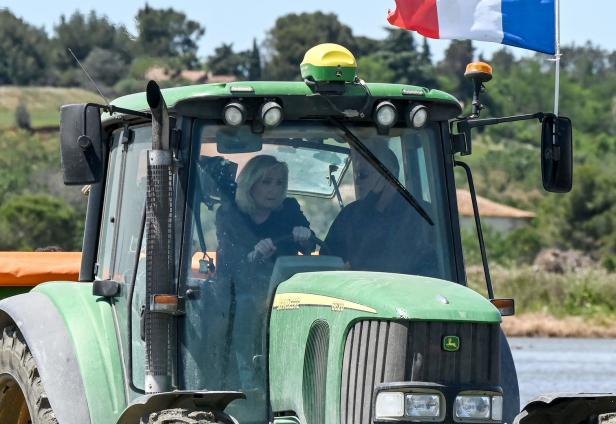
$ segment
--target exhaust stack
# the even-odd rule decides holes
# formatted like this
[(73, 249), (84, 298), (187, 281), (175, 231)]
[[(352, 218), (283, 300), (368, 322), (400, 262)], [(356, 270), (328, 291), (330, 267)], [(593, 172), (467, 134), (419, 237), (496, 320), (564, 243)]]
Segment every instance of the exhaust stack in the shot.
[(175, 292), (173, 281), (174, 272), (173, 219), (174, 213), (172, 200), (173, 192), (172, 153), (169, 149), (169, 118), (167, 108), (159, 87), (156, 82), (150, 81), (147, 86), (146, 94), (152, 115), (152, 150), (148, 151), (146, 209), (146, 300), (144, 320), (145, 320), (145, 393), (157, 393), (171, 390), (172, 382), (171, 365), (174, 359), (171, 347), (175, 335), (173, 331), (174, 318), (168, 311), (157, 308), (153, 298), (158, 295), (170, 295)]

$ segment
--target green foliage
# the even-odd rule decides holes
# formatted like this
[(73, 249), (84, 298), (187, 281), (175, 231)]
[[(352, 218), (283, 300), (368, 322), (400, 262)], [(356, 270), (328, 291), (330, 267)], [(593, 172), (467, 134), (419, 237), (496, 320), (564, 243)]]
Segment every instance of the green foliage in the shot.
[(59, 153), (55, 139), (53, 145), (42, 136), (32, 135), (20, 130), (21, 131), (2, 131), (0, 138), (0, 150), (7, 153), (0, 156), (0, 205), (12, 194), (22, 192), (28, 189), (31, 176), (51, 167), (58, 167)]
[(140, 53), (148, 56), (178, 58), (184, 67), (196, 68), (198, 63), (197, 57), (198, 41), (205, 33), (205, 29), (198, 22), (188, 19), (186, 15), (171, 8), (165, 9), (155, 9), (146, 4), (145, 8), (139, 10), (136, 17), (139, 34), (137, 40), (137, 48)]
[[(107, 85), (113, 85), (118, 77), (117, 73), (107, 76), (106, 71), (119, 67), (124, 68), (133, 59), (134, 43), (124, 26), (112, 24), (105, 16), (98, 16), (93, 10), (86, 16), (77, 10), (68, 18), (62, 15), (58, 24), (54, 27), (55, 35), (52, 42), (55, 47), (53, 51), (53, 60), (57, 74), (56, 78), (59, 85), (84, 85), (85, 77), (68, 50), (69, 48), (80, 62), (89, 61), (86, 66), (95, 79)], [(113, 61), (113, 63), (104, 63), (105, 58)]]
[[(541, 249), (545, 247), (545, 241), (540, 232), (534, 225), (521, 226), (508, 233), (503, 233), (493, 229), (488, 225), (482, 223), (483, 236), (488, 258), (490, 264), (496, 264), (508, 267), (532, 263), (532, 262)], [(462, 229), (462, 241), (465, 264), (468, 266), (478, 266), (482, 264), (477, 234), (473, 225), (472, 229)]]
[(557, 219), (560, 225), (562, 234), (562, 242), (565, 246), (580, 249), (584, 251), (594, 253), (598, 256), (612, 255), (616, 254), (616, 190), (616, 175), (599, 166), (583, 165), (576, 168), (575, 183), (572, 192), (567, 196), (560, 200), (562, 213)]
[[(122, 59), (120, 54), (110, 50), (95, 47), (88, 55), (84, 63), (89, 71), (90, 75), (97, 84), (102, 84), (106, 86), (111, 86), (125, 75), (127, 70), (127, 64)], [(89, 83), (89, 81), (84, 81), (84, 85)]]
[[(596, 317), (601, 316), (616, 316), (616, 274), (609, 274), (602, 270), (586, 270), (562, 274), (557, 274), (539, 271), (530, 267), (523, 267), (507, 269), (496, 267), (491, 272), (496, 296), (504, 298), (515, 298), (517, 313), (538, 312), (547, 312), (557, 317), (570, 316)], [(481, 268), (476, 268), (469, 273), (470, 286), (478, 291), (485, 293), (485, 284)]]
[(0, 85), (15, 85), (42, 84), (47, 82), (48, 78), (45, 72), (40, 71), (46, 69), (49, 63), (49, 42), (43, 29), (36, 28), (13, 15), (9, 10), (0, 8)]
[(146, 86), (146, 81), (142, 78), (138, 79), (129, 77), (120, 80), (114, 85), (113, 90), (118, 96), (126, 95), (138, 92), (144, 91)]
[(386, 69), (385, 74), (381, 76), (377, 74), (372, 81), (385, 81), (397, 83), (410, 84), (422, 86), (435, 86), (434, 70), (429, 60), (429, 51), (419, 52), (416, 47), (414, 38), (411, 32), (395, 29), (387, 29), (388, 35), (382, 42), (378, 52), (367, 57), (373, 62), (378, 63)]
[(79, 249), (79, 223), (81, 219), (76, 214), (74, 210), (61, 199), (47, 195), (33, 195), (26, 194), (11, 197), (0, 206), (0, 250), (19, 250), (32, 251), (37, 248), (52, 245), (58, 245), (65, 250), (72, 250)]
[(389, 68), (388, 64), (383, 61), (381, 55), (373, 54), (374, 55), (363, 56), (358, 59), (358, 73), (359, 77), (368, 82), (385, 80), (392, 81), (395, 79), (395, 73)]
[(467, 64), (473, 61), (474, 53), (474, 48), (470, 40), (453, 40), (450, 44), (445, 52), (443, 60), (439, 63), (437, 68), (442, 82), (450, 92), (460, 99), (466, 101), (472, 98), (472, 94), (473, 90), (472, 86), (464, 76), (465, 69)]
[(341, 23), (335, 14), (327, 14), (320, 12), (313, 13), (289, 14), (278, 18), (274, 26), (267, 35), (266, 41), (271, 59), (265, 69), (266, 79), (279, 80), (298, 80), (300, 76), (299, 66), (306, 52), (309, 48), (321, 43), (331, 42), (343, 45), (353, 51), (356, 44), (351, 28)]
[(232, 44), (223, 44), (215, 49), (214, 54), (208, 57), (207, 64), (207, 69), (214, 74), (225, 75), (233, 75), (239, 79), (248, 80), (261, 80), (261, 61), (259, 48), (255, 39), (253, 42), (253, 49), (239, 52), (234, 52)]

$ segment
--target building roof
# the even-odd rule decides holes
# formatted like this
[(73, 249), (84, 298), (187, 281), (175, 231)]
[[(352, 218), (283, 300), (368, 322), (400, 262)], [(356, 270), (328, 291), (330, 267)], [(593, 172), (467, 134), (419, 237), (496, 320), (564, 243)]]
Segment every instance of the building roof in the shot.
[[(526, 211), (498, 203), (477, 195), (477, 200), (480, 216), (485, 217), (510, 218), (525, 219), (531, 219), (537, 215), (532, 212)], [(460, 216), (474, 217), (470, 192), (466, 190), (456, 189), (458, 208)]]

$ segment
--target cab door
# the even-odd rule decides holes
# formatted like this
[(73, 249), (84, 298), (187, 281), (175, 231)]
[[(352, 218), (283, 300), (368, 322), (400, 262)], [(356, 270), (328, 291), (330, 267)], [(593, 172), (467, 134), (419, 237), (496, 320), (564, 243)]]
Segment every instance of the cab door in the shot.
[[(129, 401), (139, 395), (144, 385), (144, 345), (140, 333), (140, 315), (145, 283), (145, 242), (143, 242), (143, 230), (147, 169), (147, 150), (151, 148), (151, 125), (119, 128), (112, 132), (110, 146), (109, 161), (100, 230), (97, 260), (95, 268), (95, 280), (112, 280), (120, 285), (119, 292), (112, 302), (116, 324), (116, 330), (124, 361), (127, 395)], [(133, 301), (129, 312), (128, 300), (132, 292)]]

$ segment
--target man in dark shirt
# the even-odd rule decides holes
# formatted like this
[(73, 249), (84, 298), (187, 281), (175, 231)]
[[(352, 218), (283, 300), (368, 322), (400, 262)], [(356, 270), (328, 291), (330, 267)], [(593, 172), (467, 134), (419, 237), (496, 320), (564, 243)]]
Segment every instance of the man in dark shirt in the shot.
[[(353, 173), (357, 200), (343, 208), (332, 224), (319, 254), (341, 256), (351, 270), (363, 270), (431, 276), (436, 273), (436, 258), (430, 241), (431, 227), (382, 175), (368, 162), (356, 153), (352, 153)], [(395, 177), (399, 176), (399, 167), (397, 157), (388, 147), (380, 147), (373, 152)]]

